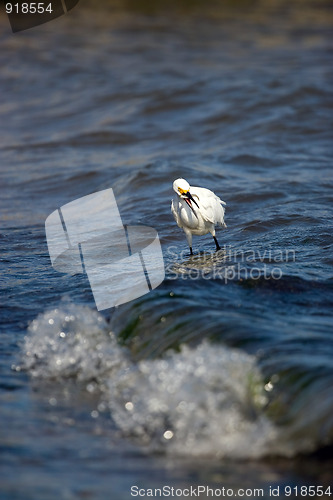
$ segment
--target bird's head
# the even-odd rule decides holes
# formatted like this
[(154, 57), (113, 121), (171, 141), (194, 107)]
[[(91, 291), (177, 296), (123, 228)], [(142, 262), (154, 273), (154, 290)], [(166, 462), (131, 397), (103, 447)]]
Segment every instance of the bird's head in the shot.
[(188, 182), (184, 179), (182, 178), (178, 178), (180, 179), (176, 179), (173, 183), (173, 189), (177, 194), (180, 198), (184, 199), (191, 209), (196, 216), (196, 214), (192, 205), (192, 201), (199, 209), (199, 207), (197, 203), (192, 196), (190, 192), (190, 186)]
[(184, 179), (182, 178), (178, 178), (180, 179), (176, 179), (173, 184), (173, 189), (180, 197), (184, 198), (186, 193), (190, 191), (190, 186), (188, 182)]

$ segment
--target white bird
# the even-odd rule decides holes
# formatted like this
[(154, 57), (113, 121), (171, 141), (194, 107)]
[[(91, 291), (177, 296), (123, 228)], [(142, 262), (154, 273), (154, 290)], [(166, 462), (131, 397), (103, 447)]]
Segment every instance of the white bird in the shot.
[(191, 256), (193, 255), (192, 246), (192, 235), (203, 235), (211, 233), (214, 239), (216, 246), (216, 250), (221, 250), (215, 235), (215, 225), (226, 227), (224, 220), (224, 209), (223, 205), (227, 205), (215, 193), (208, 189), (200, 187), (191, 187), (185, 179), (179, 178), (174, 181), (173, 186), (173, 190), (177, 193), (177, 197), (172, 200), (171, 206), (171, 210), (178, 226), (184, 230), (190, 249)]

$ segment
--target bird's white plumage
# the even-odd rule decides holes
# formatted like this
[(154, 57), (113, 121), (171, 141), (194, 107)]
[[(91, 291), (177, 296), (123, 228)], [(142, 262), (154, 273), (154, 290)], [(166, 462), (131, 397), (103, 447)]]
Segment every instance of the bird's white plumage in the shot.
[[(173, 184), (173, 188), (177, 195), (172, 201), (171, 206), (171, 210), (178, 226), (183, 229), (186, 235), (189, 246), (192, 252), (192, 235), (203, 235), (211, 233), (214, 238), (217, 248), (219, 248), (215, 236), (215, 226), (218, 225), (226, 227), (224, 220), (224, 208), (225, 202), (220, 199), (214, 192), (206, 188), (190, 186), (184, 179), (176, 179)], [(192, 199), (189, 199), (189, 194)]]

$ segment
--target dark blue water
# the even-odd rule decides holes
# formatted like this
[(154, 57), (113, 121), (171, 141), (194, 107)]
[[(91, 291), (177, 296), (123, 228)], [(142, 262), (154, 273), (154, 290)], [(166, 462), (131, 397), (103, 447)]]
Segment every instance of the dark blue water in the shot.
[[(235, 488), (263, 488), (267, 497), (270, 486), (332, 485), (333, 406), (332, 277), (332, 16), (329, 2), (242, 2), (231, 5), (190, 3), (150, 5), (106, 2), (99, 5), (82, 1), (70, 14), (43, 26), (13, 35), (5, 16), (1, 16), (0, 131), (1, 295), (0, 380), (1, 499), (131, 499), (130, 487), (156, 488), (168, 485), (181, 488), (203, 484)], [(167, 277), (155, 291), (116, 309), (97, 313), (87, 276), (66, 276), (51, 268), (43, 224), (50, 213), (65, 203), (112, 186), (124, 224), (153, 226), (160, 235)], [(213, 189), (226, 203), (226, 229), (216, 233), (223, 251), (215, 255), (211, 236), (194, 237), (194, 258), (190, 258), (185, 237), (169, 213), (173, 179), (184, 176), (191, 184)]]

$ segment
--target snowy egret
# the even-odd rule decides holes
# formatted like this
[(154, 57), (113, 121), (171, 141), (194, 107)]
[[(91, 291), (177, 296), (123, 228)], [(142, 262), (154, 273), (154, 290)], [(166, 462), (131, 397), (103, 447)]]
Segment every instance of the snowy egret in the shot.
[(215, 235), (215, 225), (226, 227), (224, 220), (224, 206), (226, 203), (219, 198), (215, 193), (208, 189), (200, 187), (191, 187), (185, 179), (179, 178), (174, 181), (173, 186), (173, 190), (179, 195), (172, 200), (171, 210), (178, 226), (184, 230), (190, 249), (191, 256), (193, 255), (192, 246), (192, 235), (203, 235), (211, 233), (214, 239), (216, 246), (216, 250), (221, 250)]

